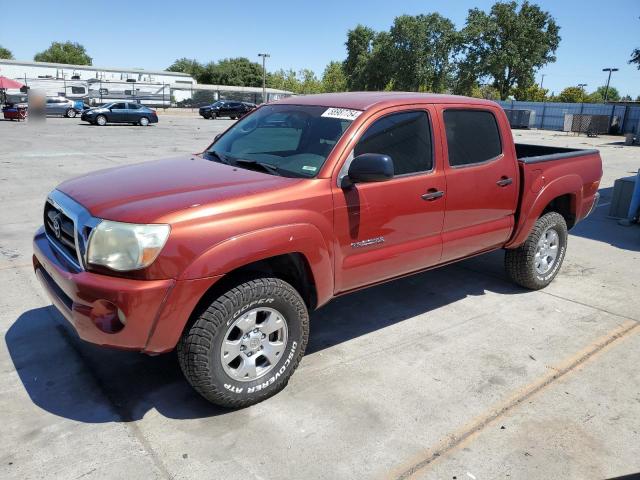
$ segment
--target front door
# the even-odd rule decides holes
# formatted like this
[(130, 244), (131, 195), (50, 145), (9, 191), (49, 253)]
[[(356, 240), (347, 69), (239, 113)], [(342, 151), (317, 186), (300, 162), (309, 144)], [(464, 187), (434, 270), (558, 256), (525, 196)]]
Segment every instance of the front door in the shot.
[(415, 108), (394, 108), (377, 114), (364, 125), (363, 132), (340, 171), (340, 175), (345, 175), (352, 157), (365, 153), (388, 154), (394, 162), (395, 176), (391, 180), (377, 183), (358, 183), (349, 188), (340, 188), (334, 183), (334, 224), (338, 245), (336, 251), (336, 292), (346, 291), (422, 269), (440, 262), (442, 245), (441, 234), (444, 212), (445, 177), (441, 162), (440, 145), (434, 142), (430, 119), (433, 114), (430, 106)]
[(110, 114), (108, 120), (111, 122), (127, 122), (127, 107), (126, 103), (114, 103), (110, 110)]
[(477, 108), (449, 106), (441, 106), (439, 110), (444, 127), (444, 142), (447, 153), (446, 158), (447, 197), (443, 233), (443, 262), (455, 260), (503, 245), (511, 234), (514, 223), (514, 215), (518, 199), (518, 174), (517, 163), (513, 152), (503, 147), (511, 144), (509, 126), (496, 108), (484, 106)]

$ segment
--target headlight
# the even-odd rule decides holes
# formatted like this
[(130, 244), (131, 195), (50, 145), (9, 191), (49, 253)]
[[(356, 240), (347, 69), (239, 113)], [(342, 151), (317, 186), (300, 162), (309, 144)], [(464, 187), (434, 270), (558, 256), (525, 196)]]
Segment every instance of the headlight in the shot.
[(170, 230), (170, 226), (163, 224), (152, 224), (142, 225), (102, 220), (91, 234), (87, 255), (87, 263), (104, 266), (117, 271), (125, 271), (141, 269), (150, 265), (156, 258), (166, 243)]

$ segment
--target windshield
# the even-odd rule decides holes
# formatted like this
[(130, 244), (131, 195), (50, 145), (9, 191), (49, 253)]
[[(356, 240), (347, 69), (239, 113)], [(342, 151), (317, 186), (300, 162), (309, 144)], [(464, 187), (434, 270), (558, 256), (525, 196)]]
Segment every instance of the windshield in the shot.
[(232, 127), (204, 153), (207, 158), (216, 161), (220, 161), (244, 168), (259, 169), (267, 173), (286, 176), (311, 178), (316, 176), (334, 146), (351, 123), (362, 112), (316, 106), (280, 105), (268, 105), (260, 108), (252, 114), (239, 121)]

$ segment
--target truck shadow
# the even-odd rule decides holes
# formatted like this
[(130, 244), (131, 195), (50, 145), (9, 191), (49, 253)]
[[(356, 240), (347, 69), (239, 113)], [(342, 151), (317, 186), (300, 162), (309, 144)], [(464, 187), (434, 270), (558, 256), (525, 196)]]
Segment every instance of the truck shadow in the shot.
[(599, 189), (600, 196), (599, 205), (589, 217), (579, 223), (570, 231), (570, 235), (594, 240), (609, 244), (614, 247), (631, 251), (640, 251), (640, 233), (638, 230), (638, 225), (624, 226), (618, 224), (618, 219), (614, 218), (608, 216), (613, 194), (613, 187)]
[[(85, 423), (128, 422), (142, 419), (149, 411), (154, 410), (169, 418), (178, 419), (205, 418), (233, 412), (210, 404), (193, 391), (181, 374), (175, 353), (152, 357), (133, 352), (108, 350), (81, 341), (54, 307), (41, 307), (24, 312), (6, 332), (5, 341), (19, 378), (34, 404), (52, 414)], [(492, 292), (509, 295), (526, 292), (501, 279), (502, 252), (496, 252), (460, 264), (412, 276), (338, 298), (312, 315), (312, 325), (307, 354), (312, 355), (325, 349), (426, 313), (469, 296), (477, 296)], [(478, 265), (495, 264), (495, 273), (490, 270), (489, 275), (474, 273)]]

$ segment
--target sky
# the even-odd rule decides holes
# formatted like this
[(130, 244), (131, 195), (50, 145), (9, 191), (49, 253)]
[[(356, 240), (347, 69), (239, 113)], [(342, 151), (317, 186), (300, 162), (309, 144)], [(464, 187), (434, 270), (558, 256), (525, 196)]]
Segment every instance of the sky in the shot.
[[(202, 62), (240, 56), (259, 61), (258, 53), (268, 51), (267, 70), (311, 68), (320, 77), (328, 61), (345, 59), (346, 32), (360, 23), (378, 30), (387, 30), (397, 15), (436, 12), (451, 19), (459, 29), (464, 25), (468, 9), (476, 7), (488, 11), (493, 1), (419, 0), (322, 0), (311, 2), (302, 0), (180, 1), (173, 0), (92, 2), (69, 0), (30, 0), (24, 10), (11, 0), (0, 0), (0, 12), (13, 12), (0, 26), (0, 45), (12, 51), (16, 59), (32, 61), (34, 54), (47, 48), (52, 41), (75, 41), (84, 45), (96, 66), (131, 67), (165, 70), (177, 57), (195, 58)], [(561, 40), (556, 62), (546, 66), (535, 76), (539, 83), (544, 73), (544, 87), (557, 94), (565, 87), (585, 83), (589, 92), (606, 83), (605, 67), (620, 68), (613, 75), (611, 84), (623, 94), (630, 94), (634, 99), (640, 95), (640, 70), (628, 63), (633, 48), (640, 48), (640, 0), (616, 0), (609, 2), (590, 0), (541, 0), (536, 3), (553, 15), (560, 26)]]

